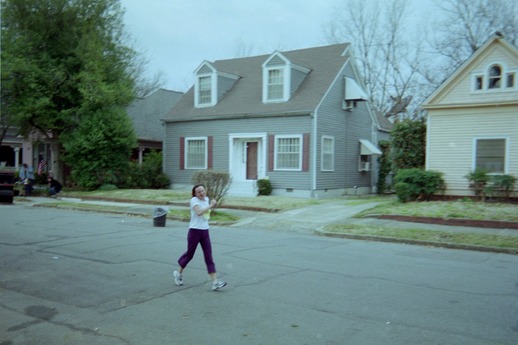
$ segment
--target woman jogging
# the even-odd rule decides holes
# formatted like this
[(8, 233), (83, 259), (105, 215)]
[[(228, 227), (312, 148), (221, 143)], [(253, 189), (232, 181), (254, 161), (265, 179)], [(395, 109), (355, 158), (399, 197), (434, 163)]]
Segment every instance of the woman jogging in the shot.
[(210, 213), (217, 203), (215, 199), (209, 202), (204, 185), (198, 184), (193, 187), (192, 192), (192, 197), (190, 203), (190, 209), (191, 215), (187, 240), (187, 251), (178, 258), (179, 269), (173, 273), (174, 281), (177, 286), (183, 285), (183, 272), (186, 267), (193, 257), (197, 248), (199, 243), (202, 248), (207, 269), (212, 281), (212, 290), (215, 291), (224, 287), (226, 283), (217, 279), (216, 268), (212, 256), (212, 249), (209, 231), (209, 223)]

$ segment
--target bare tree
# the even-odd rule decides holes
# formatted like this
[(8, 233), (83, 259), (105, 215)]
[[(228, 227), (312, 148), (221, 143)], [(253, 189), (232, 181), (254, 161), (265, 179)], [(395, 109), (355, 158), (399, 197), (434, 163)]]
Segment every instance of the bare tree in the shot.
[(436, 56), (435, 69), (422, 72), (429, 81), (437, 86), (477, 50), (492, 35), (499, 31), (511, 44), (518, 45), (518, 3), (514, 0), (436, 0), (435, 2), (441, 13), (432, 24), (433, 32), (430, 36), (430, 44)]
[(407, 0), (395, 0), (383, 2), (368, 0), (349, 0), (341, 7), (336, 9), (334, 16), (329, 25), (324, 29), (327, 40), (331, 43), (350, 42), (353, 47), (362, 78), (367, 88), (371, 103), (376, 110), (388, 116), (395, 116), (409, 112), (407, 107), (416, 108), (423, 95), (420, 91), (420, 85), (419, 80), (421, 76), (418, 72), (422, 60), (423, 48), (421, 40), (411, 36), (410, 32), (418, 32), (409, 29), (411, 13)]

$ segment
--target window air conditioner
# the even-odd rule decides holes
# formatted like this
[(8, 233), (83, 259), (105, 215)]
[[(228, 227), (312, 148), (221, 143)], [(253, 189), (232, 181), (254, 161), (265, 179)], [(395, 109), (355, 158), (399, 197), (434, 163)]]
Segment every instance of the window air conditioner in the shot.
[(368, 162), (361, 162), (360, 165), (360, 171), (370, 171), (370, 163)]

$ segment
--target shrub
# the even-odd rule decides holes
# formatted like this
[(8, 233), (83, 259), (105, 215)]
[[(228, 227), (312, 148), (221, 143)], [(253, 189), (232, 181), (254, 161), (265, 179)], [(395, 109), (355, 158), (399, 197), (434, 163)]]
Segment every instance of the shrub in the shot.
[(416, 185), (404, 182), (397, 182), (394, 186), (396, 194), (399, 200), (404, 203), (415, 200), (419, 194), (419, 192), (417, 188), (416, 189)]
[(34, 183), (37, 184), (48, 184), (47, 174), (45, 173), (41, 173), (43, 174), (35, 174), (35, 178)]
[(206, 187), (207, 196), (211, 199), (217, 200), (220, 205), (223, 201), (227, 193), (231, 183), (231, 177), (229, 173), (225, 172), (219, 172), (211, 170), (205, 170), (203, 171), (199, 171), (194, 174), (192, 178), (192, 182), (194, 185), (198, 184), (202, 184)]
[(141, 166), (142, 171), (142, 175), (145, 180), (147, 184), (146, 188), (152, 188), (157, 189), (169, 187), (170, 183), (169, 177), (163, 173), (162, 167), (162, 163), (163, 157), (162, 152), (152, 151), (146, 155)]
[(387, 183), (387, 178), (391, 171), (390, 148), (390, 143), (387, 141), (379, 141), (378, 144), (383, 154), (378, 158), (379, 165), (377, 187), (377, 194), (383, 194), (388, 191), (390, 187)]
[(98, 190), (103, 191), (109, 191), (116, 190), (118, 189), (116, 185), (112, 184), (105, 184), (101, 186), (98, 189)]
[(478, 197), (483, 201), (485, 200), (487, 188), (487, 185), (490, 179), (490, 175), (488, 175), (488, 171), (484, 169), (477, 169), (465, 176), (470, 183), (469, 188), (473, 190), (474, 194)]
[(489, 184), (486, 188), (486, 193), (493, 196), (497, 196), (502, 197), (509, 198), (514, 190), (517, 180), (515, 176), (509, 175), (492, 175), (489, 180)]
[(272, 186), (270, 180), (265, 178), (266, 179), (261, 179), (257, 180), (257, 182), (258, 196), (262, 195), (266, 196), (271, 195), (272, 190)]
[(396, 194), (401, 202), (429, 200), (430, 196), (445, 188), (445, 184), (441, 172), (435, 171), (426, 171), (422, 169), (414, 168), (410, 169), (403, 169), (399, 170), (394, 180), (395, 184), (394, 186)]
[(137, 162), (130, 162), (128, 169), (123, 176), (119, 177), (118, 187), (123, 188), (139, 188), (146, 189), (151, 188), (155, 189), (168, 188), (170, 184), (170, 178), (162, 172), (162, 153), (157, 151), (152, 151), (144, 157), (142, 164), (138, 164)]
[(170, 186), (171, 182), (170, 177), (163, 173), (159, 173), (161, 174), (156, 175), (153, 182), (152, 188), (160, 189), (164, 188), (168, 188)]

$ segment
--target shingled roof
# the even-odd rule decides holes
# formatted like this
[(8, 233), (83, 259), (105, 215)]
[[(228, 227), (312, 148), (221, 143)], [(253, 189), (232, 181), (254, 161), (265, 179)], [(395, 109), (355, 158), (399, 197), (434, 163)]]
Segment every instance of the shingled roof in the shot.
[(134, 128), (139, 140), (162, 141), (164, 134), (161, 119), (174, 105), (182, 95), (183, 93), (164, 89), (160, 89), (144, 98), (138, 98), (129, 106), (127, 112), (133, 123)]
[(294, 64), (311, 70), (306, 78), (287, 103), (270, 103), (266, 104), (262, 102), (262, 65), (272, 54), (250, 57), (215, 61), (210, 64), (219, 72), (238, 76), (238, 81), (219, 101), (215, 106), (200, 108), (194, 107), (194, 86), (190, 88), (163, 120), (175, 122), (181, 121), (264, 116), (270, 114), (280, 114), (284, 115), (306, 113), (314, 111), (322, 98), (350, 56), (345, 53), (350, 44), (338, 44), (327, 46), (280, 52)]

